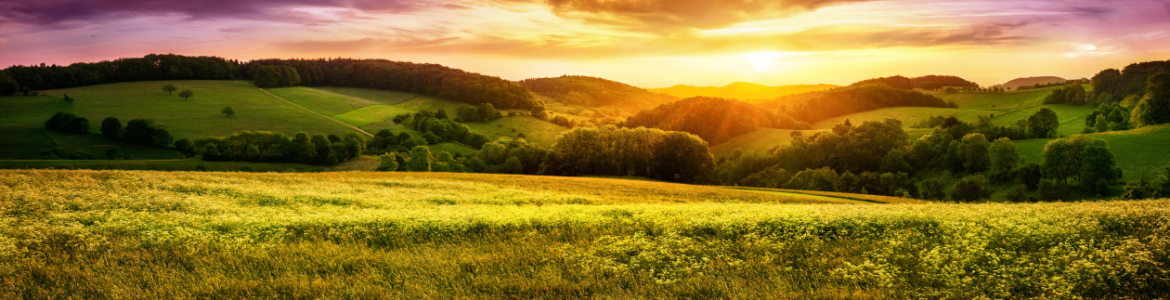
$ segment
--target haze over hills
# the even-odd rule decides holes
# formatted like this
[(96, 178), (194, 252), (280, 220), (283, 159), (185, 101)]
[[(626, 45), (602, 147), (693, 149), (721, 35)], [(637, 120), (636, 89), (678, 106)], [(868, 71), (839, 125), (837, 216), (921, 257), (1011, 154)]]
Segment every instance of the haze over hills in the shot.
[(668, 94), (676, 97), (687, 98), (700, 96), (722, 98), (732, 98), (747, 102), (752, 103), (787, 95), (826, 90), (838, 86), (827, 84), (808, 84), (773, 86), (768, 86), (754, 83), (742, 82), (736, 82), (721, 87), (709, 86), (677, 85), (666, 88), (649, 89), (653, 92)]
[(1066, 79), (1060, 77), (1052, 76), (1037, 76), (1035, 77), (1029, 77), (1017, 78), (1004, 83), (997, 86), (999, 86), (1013, 90), (1014, 90), (1022, 86), (1032, 86), (1038, 84), (1044, 85), (1045, 84), (1058, 83), (1062, 83), (1066, 81)]

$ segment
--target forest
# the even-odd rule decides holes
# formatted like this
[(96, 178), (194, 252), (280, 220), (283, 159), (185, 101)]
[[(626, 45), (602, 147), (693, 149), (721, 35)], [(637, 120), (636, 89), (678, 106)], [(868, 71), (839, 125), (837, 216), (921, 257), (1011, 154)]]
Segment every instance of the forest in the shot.
[(1102, 70), (1092, 77), (1091, 81), (1094, 91), (1098, 93), (1106, 93), (1114, 95), (1119, 99), (1123, 99), (1130, 95), (1143, 95), (1146, 91), (1146, 85), (1149, 78), (1156, 74), (1164, 72), (1170, 72), (1170, 61), (1150, 61), (1148, 62), (1134, 63), (1127, 66), (1121, 70), (1111, 69)]
[(754, 131), (759, 128), (795, 129), (799, 130), (810, 129), (810, 125), (783, 114), (778, 114), (738, 100), (706, 97), (694, 97), (659, 106), (651, 110), (643, 110), (620, 125), (626, 127), (643, 127), (656, 128), (669, 131), (682, 131), (692, 133), (713, 144), (718, 144), (730, 138)]

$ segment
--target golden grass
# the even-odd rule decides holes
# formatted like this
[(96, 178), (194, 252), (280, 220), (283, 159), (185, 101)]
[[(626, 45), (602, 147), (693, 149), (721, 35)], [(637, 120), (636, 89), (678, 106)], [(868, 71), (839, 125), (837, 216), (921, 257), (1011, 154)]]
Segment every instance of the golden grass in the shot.
[(4, 171), (0, 171), (0, 298), (151, 299), (507, 299), (888, 299), (893, 298), (972, 299), (1166, 298), (1170, 289), (1170, 237), (1170, 200), (1023, 204), (856, 204), (806, 203), (790, 191), (767, 192), (616, 179), (466, 174), (348, 172), (303, 174), (122, 171)]

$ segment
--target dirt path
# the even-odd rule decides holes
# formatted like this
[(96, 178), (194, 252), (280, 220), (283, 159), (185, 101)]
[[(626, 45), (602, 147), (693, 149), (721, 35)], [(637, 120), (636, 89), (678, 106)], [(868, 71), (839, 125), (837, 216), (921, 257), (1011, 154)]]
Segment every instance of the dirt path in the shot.
[(280, 99), (305, 110), (334, 121), (354, 129), (360, 132), (372, 137), (374, 135), (362, 129), (331, 117), (317, 112), (304, 107), (300, 105), (281, 97), (274, 94), (262, 88), (258, 88), (262, 91), (276, 98)]

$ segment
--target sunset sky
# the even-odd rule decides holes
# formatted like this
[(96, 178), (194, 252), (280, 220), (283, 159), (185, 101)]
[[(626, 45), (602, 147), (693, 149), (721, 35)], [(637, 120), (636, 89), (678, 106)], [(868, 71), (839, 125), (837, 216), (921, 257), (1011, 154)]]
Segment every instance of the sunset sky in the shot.
[(463, 1), (359, 0), (0, 0), (0, 65), (52, 63), (63, 64), (165, 53), (218, 56), (237, 59), (341, 57), (370, 58), (436, 63), (513, 80), (569, 74), (603, 77), (650, 89), (678, 84), (721, 85), (741, 80), (771, 85), (811, 83), (846, 84), (866, 78), (895, 75), (957, 75), (987, 86), (1019, 77), (1052, 75), (1070, 78), (1090, 77), (1103, 68), (1120, 68), (1132, 62), (1170, 59), (1170, 0), (1096, 1), (1027, 1), (703, 0), (467, 0)]

